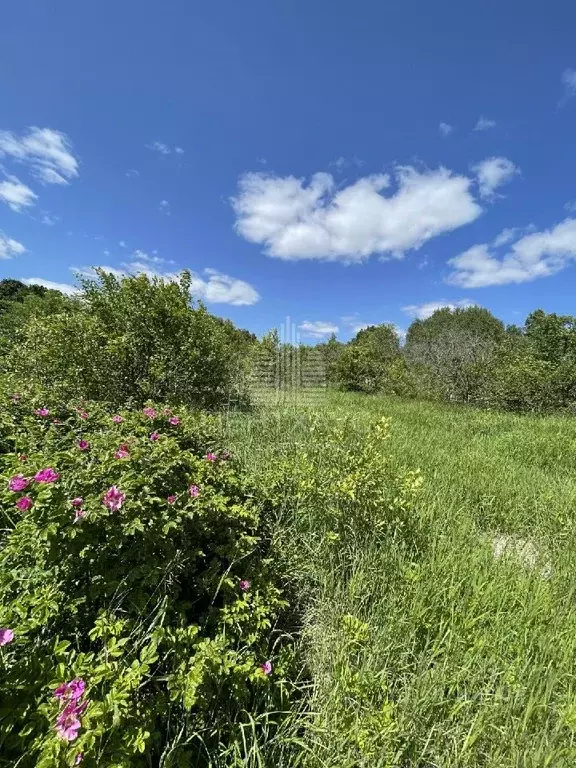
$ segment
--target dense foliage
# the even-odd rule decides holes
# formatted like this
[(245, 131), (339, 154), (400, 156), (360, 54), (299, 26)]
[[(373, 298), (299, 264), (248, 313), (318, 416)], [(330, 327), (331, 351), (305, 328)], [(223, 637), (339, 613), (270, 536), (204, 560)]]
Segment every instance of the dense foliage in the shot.
[(264, 523), (252, 491), (239, 474), (234, 460), (217, 442), (214, 419), (149, 404), (141, 411), (110, 412), (93, 402), (73, 408), (59, 402), (3, 396), (0, 409), (0, 670), (0, 764), (52, 768), (77, 764), (99, 767), (233, 765), (238, 756), (231, 753), (231, 745), (242, 744), (242, 730), (260, 713), (281, 710), (288, 688), (281, 682), (290, 665), (291, 649), (273, 628), (285, 605), (279, 586), (278, 571), (271, 569)]
[(200, 304), (192, 304), (190, 296), (190, 275), (184, 271), (178, 281), (165, 281), (144, 276), (120, 278), (100, 270), (96, 279), (82, 279), (82, 292), (74, 300), (62, 297), (59, 305), (47, 305), (45, 298), (38, 304), (27, 306), (24, 316), (15, 307), (0, 321), (0, 325), (10, 328), (11, 343), (6, 350), (3, 360), (5, 368), (12, 376), (15, 388), (22, 389), (33, 380), (62, 398), (85, 398), (103, 401), (116, 405), (141, 405), (149, 398), (201, 408), (211, 408), (247, 402), (245, 374), (248, 361), (246, 350), (250, 337), (210, 313)]

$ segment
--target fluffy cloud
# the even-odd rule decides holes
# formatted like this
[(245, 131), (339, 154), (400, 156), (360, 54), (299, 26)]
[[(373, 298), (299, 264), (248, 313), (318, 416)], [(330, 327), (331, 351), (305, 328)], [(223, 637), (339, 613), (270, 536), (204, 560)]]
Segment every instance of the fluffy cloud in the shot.
[(311, 321), (305, 320), (297, 327), (303, 336), (319, 339), (327, 337), (334, 333), (337, 334), (339, 330), (338, 326), (332, 323), (324, 321)]
[(60, 217), (54, 215), (46, 211), (42, 211), (41, 223), (48, 226), (53, 226), (61, 221)]
[(461, 300), (450, 301), (442, 300), (429, 302), (418, 305), (409, 305), (402, 308), (405, 313), (414, 318), (423, 320), (428, 318), (439, 309), (446, 308), (453, 310), (457, 308), (464, 308), (473, 306), (473, 302), (467, 299), (459, 299)]
[(179, 154), (184, 154), (184, 149), (178, 146), (171, 147), (164, 143), (159, 141), (155, 141), (145, 147), (157, 152), (162, 155), (168, 155), (172, 153)]
[[(202, 271), (203, 277), (191, 271), (191, 294), (194, 299), (199, 299), (211, 303), (222, 303), (237, 306), (253, 305), (260, 300), (260, 296), (254, 287), (244, 281), (229, 276), (211, 268), (207, 268)], [(151, 278), (157, 278), (168, 281), (176, 281), (179, 277), (179, 273), (173, 272), (161, 272), (153, 268), (146, 253), (137, 250), (134, 255), (138, 260), (122, 264), (123, 269), (103, 265), (97, 267), (120, 278), (130, 274), (144, 274)], [(93, 268), (71, 268), (77, 273), (84, 276), (93, 277), (95, 273)]]
[(381, 174), (364, 177), (344, 188), (337, 188), (331, 174), (317, 172), (308, 183), (293, 176), (281, 177), (259, 173), (250, 173), (240, 178), (238, 195), (231, 201), (237, 217), (236, 228), (239, 235), (251, 242), (263, 244), (268, 255), (286, 260), (317, 259), (350, 263), (363, 261), (373, 254), (401, 258), (405, 251), (417, 248), (430, 239), (474, 221), (483, 210), (469, 191), (471, 181), (467, 176), (455, 175), (445, 168), (421, 172), (411, 167), (398, 167), (395, 172), (396, 190), (383, 195), (392, 185), (391, 176)]
[(453, 131), (453, 126), (442, 121), (439, 125), (439, 130), (441, 135), (445, 137), (449, 136)]
[(25, 247), (17, 241), (6, 236), (0, 231), (0, 259), (8, 259), (21, 254), (26, 251)]
[(474, 166), (472, 170), (476, 173), (480, 195), (485, 198), (492, 198), (497, 188), (510, 181), (520, 171), (509, 159), (502, 157), (492, 157)]
[(14, 211), (19, 212), (24, 208), (34, 205), (37, 195), (27, 186), (21, 182), (14, 176), (8, 176), (7, 180), (0, 182), (0, 200), (6, 203)]
[(477, 122), (474, 128), (474, 131), (482, 131), (487, 130), (496, 126), (496, 121), (482, 117), (480, 117)]
[(169, 201), (165, 200), (161, 200), (159, 204), (159, 210), (166, 215), (171, 215), (170, 205)]
[(61, 283), (39, 278), (33, 277), (20, 280), (27, 285), (36, 285), (44, 287), (48, 289), (60, 291), (62, 293), (66, 295), (72, 296), (79, 293), (79, 289), (69, 284)]
[(557, 273), (576, 258), (576, 219), (568, 218), (550, 230), (528, 233), (514, 243), (504, 255), (500, 256), (494, 251), (495, 245), (481, 244), (476, 245), (452, 259), (448, 262), (453, 269), (447, 279), (449, 283), (468, 288), (473, 288), (526, 282)]
[(29, 166), (34, 174), (45, 184), (67, 184), (72, 179), (78, 176), (78, 162), (72, 152), (72, 147), (68, 138), (64, 133), (48, 128), (31, 127), (25, 135), (20, 136), (8, 131), (0, 131), (0, 157), (6, 156)]

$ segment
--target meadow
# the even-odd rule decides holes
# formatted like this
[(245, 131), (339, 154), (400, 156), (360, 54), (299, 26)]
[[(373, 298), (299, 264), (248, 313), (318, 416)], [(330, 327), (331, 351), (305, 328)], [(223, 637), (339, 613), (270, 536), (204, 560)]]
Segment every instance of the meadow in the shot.
[[(382, 487), (393, 491), (374, 502), (387, 517), (406, 507), (399, 524), (382, 530), (376, 513), (366, 529), (358, 532), (350, 519), (337, 531), (332, 531), (336, 496), (287, 491), (275, 506), (274, 534), (278, 562), (289, 575), (305, 621), (300, 644), (310, 683), (304, 694), (306, 706), (288, 716), (297, 749), (286, 726), (285, 750), (275, 745), (274, 762), (284, 765), (374, 767), (570, 766), (576, 761), (575, 727), (576, 582), (574, 528), (576, 422), (563, 416), (520, 416), (441, 404), (333, 392), (267, 401), (253, 414), (228, 416), (223, 425), (232, 449), (253, 480), (271, 493), (285, 467), (307, 467), (300, 475), (315, 485), (324, 477), (350, 477), (357, 456), (360, 469), (371, 464), (378, 479), (367, 500), (356, 498), (343, 515), (362, 514), (359, 505), (372, 503)], [(408, 504), (398, 504), (405, 473), (415, 470)], [(388, 437), (375, 440), (369, 426), (389, 418)], [(340, 445), (325, 436), (341, 429)], [(266, 764), (266, 749), (254, 763)]]

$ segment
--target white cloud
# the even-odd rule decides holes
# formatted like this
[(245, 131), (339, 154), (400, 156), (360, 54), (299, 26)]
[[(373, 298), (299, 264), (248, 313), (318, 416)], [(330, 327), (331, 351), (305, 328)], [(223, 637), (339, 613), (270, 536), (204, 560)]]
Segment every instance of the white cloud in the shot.
[(432, 315), (439, 309), (446, 308), (453, 310), (457, 308), (464, 308), (473, 306), (473, 302), (467, 299), (459, 299), (461, 300), (449, 301), (445, 300), (433, 301), (417, 305), (409, 305), (402, 308), (405, 313), (414, 318), (423, 320), (428, 318)]
[(424, 256), (418, 264), (418, 269), (423, 269), (428, 265), (429, 261), (427, 256)]
[(527, 282), (542, 277), (555, 274), (563, 269), (576, 258), (576, 219), (568, 218), (548, 231), (528, 233), (515, 242), (503, 256), (498, 256), (488, 244), (478, 244), (448, 261), (453, 270), (447, 278), (447, 282), (464, 287), (471, 288)]
[(48, 226), (53, 226), (61, 221), (61, 218), (50, 213), (46, 211), (42, 211), (41, 223)]
[(26, 248), (19, 242), (6, 236), (0, 231), (0, 259), (8, 259), (26, 252)]
[(126, 242), (122, 240), (118, 242), (119, 247), (124, 248), (128, 247), (127, 246)]
[(161, 200), (159, 204), (159, 210), (166, 215), (171, 215), (170, 205), (169, 201), (165, 200)]
[(521, 230), (515, 227), (513, 228), (506, 228), (494, 239), (493, 244), (494, 247), (500, 247), (510, 242), (515, 239)]
[(236, 228), (239, 235), (252, 242), (263, 244), (267, 255), (287, 260), (316, 259), (349, 263), (362, 261), (374, 254), (401, 258), (407, 250), (418, 248), (429, 239), (474, 221), (483, 210), (469, 191), (471, 181), (468, 177), (454, 174), (442, 167), (436, 170), (420, 172), (411, 167), (398, 167), (395, 171), (397, 189), (386, 196), (382, 192), (391, 186), (391, 176), (381, 174), (364, 177), (345, 187), (337, 189), (333, 177), (327, 173), (316, 173), (307, 186), (303, 179), (251, 173), (240, 178), (238, 196), (231, 201), (237, 217)]
[(572, 69), (566, 69), (562, 74), (561, 80), (564, 87), (564, 95), (560, 102), (560, 106), (564, 104), (570, 99), (576, 95), (576, 70)]
[(64, 133), (48, 128), (31, 127), (25, 135), (20, 136), (8, 131), (0, 131), (0, 157), (7, 156), (30, 167), (33, 173), (43, 182), (47, 184), (67, 184), (72, 179), (78, 176), (78, 161), (72, 153), (72, 147), (68, 138)]
[(319, 339), (324, 338), (333, 334), (337, 334), (339, 330), (338, 326), (332, 323), (324, 321), (311, 321), (305, 320), (297, 327), (303, 336)]
[(6, 203), (14, 212), (19, 212), (24, 208), (34, 206), (37, 195), (27, 186), (21, 182), (14, 176), (7, 176), (8, 180), (0, 182), (0, 200)]
[(131, 169), (126, 172), (126, 177), (133, 178), (138, 177), (140, 176), (140, 172), (135, 169)]
[(449, 136), (453, 131), (453, 126), (442, 121), (439, 125), (439, 130), (441, 135), (445, 137)]
[(137, 248), (131, 256), (138, 262), (147, 262), (153, 264), (174, 263), (156, 255), (150, 255), (143, 251)]
[[(203, 278), (195, 272), (191, 272), (191, 298), (204, 300), (210, 303), (223, 303), (235, 306), (243, 306), (252, 305), (260, 301), (260, 296), (254, 287), (244, 281), (229, 276), (211, 268), (207, 268), (202, 271)], [(134, 255), (138, 254), (139, 260), (123, 264), (124, 269), (120, 269), (103, 265), (97, 267), (120, 278), (130, 274), (144, 274), (151, 278), (157, 278), (168, 281), (176, 281), (179, 277), (179, 273), (173, 272), (161, 272), (153, 268), (146, 258), (147, 254), (138, 250)], [(83, 268), (72, 268), (72, 270), (82, 276), (95, 277), (95, 268)]]
[(478, 184), (480, 195), (485, 198), (492, 198), (497, 188), (511, 180), (515, 175), (519, 173), (519, 169), (509, 160), (503, 157), (493, 157), (485, 160), (473, 167), (472, 169), (477, 175)]
[(184, 153), (184, 149), (178, 146), (172, 147), (162, 142), (158, 141), (155, 141), (150, 144), (146, 145), (147, 148), (157, 152), (162, 155), (168, 155), (173, 152), (180, 155)]
[(60, 291), (62, 293), (69, 296), (75, 295), (79, 293), (79, 289), (73, 285), (62, 283), (52, 281), (40, 278), (33, 277), (20, 280), (25, 284), (29, 286), (32, 285), (36, 285), (44, 287), (48, 289)]
[(496, 121), (489, 119), (485, 118), (481, 116), (478, 120), (474, 128), (474, 131), (482, 131), (490, 129), (497, 125)]
[(571, 200), (573, 201), (567, 201), (564, 206), (564, 209), (569, 212), (576, 212), (576, 200)]

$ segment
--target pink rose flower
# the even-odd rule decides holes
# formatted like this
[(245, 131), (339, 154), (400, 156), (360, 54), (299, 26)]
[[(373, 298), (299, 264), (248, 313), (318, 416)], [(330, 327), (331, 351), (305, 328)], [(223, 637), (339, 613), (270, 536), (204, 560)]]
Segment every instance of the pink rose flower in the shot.
[(120, 415), (116, 415), (112, 417), (112, 421), (116, 424), (119, 424), (123, 422), (123, 417)]
[(12, 629), (6, 628), (0, 628), (0, 647), (4, 646), (10, 643), (14, 640), (14, 633)]
[(25, 489), (29, 484), (30, 480), (24, 477), (22, 473), (12, 477), (9, 481), (9, 490), (17, 492)]
[(181, 421), (179, 417), (175, 416), (174, 416), (169, 419), (169, 423), (174, 426), (176, 426), (180, 425)]
[(16, 507), (20, 510), (24, 512), (29, 510), (33, 506), (33, 502), (30, 496), (22, 496), (16, 503)]
[(189, 495), (194, 498), (198, 497), (200, 493), (200, 488), (196, 485), (191, 485), (189, 488)]
[(173, 504), (176, 502), (177, 498), (175, 495), (171, 495), (167, 497), (167, 503), (169, 504)]
[(160, 436), (158, 432), (152, 432), (150, 436), (150, 440), (154, 442), (158, 440)]
[(40, 408), (35, 411), (36, 415), (43, 417), (47, 417), (50, 413), (49, 409), (45, 408), (47, 407), (44, 407)]
[(216, 461), (217, 457), (216, 456), (213, 452), (208, 452), (205, 457), (207, 461), (212, 462)]
[(51, 483), (56, 481), (59, 479), (60, 475), (54, 471), (51, 467), (38, 471), (33, 479), (38, 483)]
[(82, 762), (84, 754), (80, 752), (79, 754), (78, 752), (75, 758), (74, 765), (78, 765)]
[(78, 716), (78, 712), (76, 706), (72, 704), (67, 706), (60, 714), (57, 719), (55, 728), (58, 736), (62, 740), (70, 742), (75, 740), (81, 727), (81, 722)]
[(86, 511), (81, 509), (76, 509), (75, 512), (75, 516), (74, 521), (75, 523), (79, 521), (87, 515)]
[(116, 486), (112, 486), (105, 494), (103, 500), (104, 505), (108, 507), (112, 511), (118, 511), (122, 506), (126, 498), (126, 494), (120, 491)]
[(272, 664), (269, 660), (260, 665), (260, 667), (261, 671), (267, 676), (271, 674), (272, 670)]
[(71, 502), (72, 506), (77, 507), (81, 506), (83, 504), (83, 500), (81, 497), (77, 497), (71, 500)]
[(86, 685), (85, 681), (81, 678), (76, 678), (67, 683), (63, 683), (54, 690), (54, 696), (62, 700), (77, 702), (82, 697), (85, 691)]
[(248, 580), (241, 580), (239, 583), (240, 588), (243, 592), (247, 592), (250, 588), (252, 583)]
[(156, 418), (157, 413), (155, 409), (151, 407), (147, 407), (143, 409), (143, 412), (148, 418), (152, 419)]
[(81, 451), (86, 451), (90, 450), (90, 444), (87, 440), (82, 439), (78, 441), (77, 446)]
[(87, 419), (89, 416), (89, 415), (86, 411), (82, 410), (78, 410), (78, 416), (83, 419)]
[(124, 443), (123, 444), (122, 443), (117, 451), (116, 450), (115, 457), (116, 459), (120, 459), (129, 458), (130, 456), (128, 444)]

